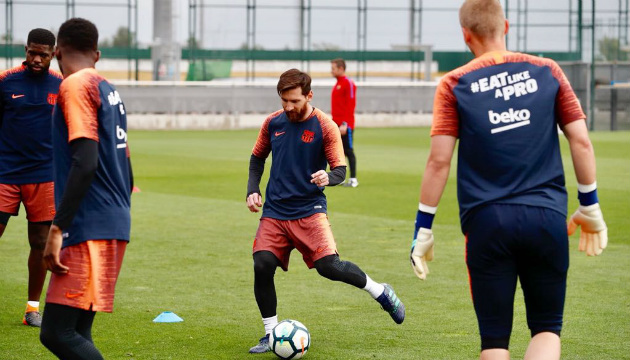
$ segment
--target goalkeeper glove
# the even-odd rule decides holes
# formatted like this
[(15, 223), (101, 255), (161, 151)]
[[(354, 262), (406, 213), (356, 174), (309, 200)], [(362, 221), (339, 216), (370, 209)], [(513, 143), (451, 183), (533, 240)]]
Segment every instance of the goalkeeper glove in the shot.
[(574, 214), (570, 217), (567, 228), (568, 230), (568, 235), (572, 235), (579, 225), (581, 228), (580, 238), (578, 247), (579, 251), (585, 251), (588, 256), (600, 255), (606, 247), (608, 242), (607, 229), (599, 204), (595, 203), (587, 206), (580, 205)]
[(426, 262), (433, 260), (433, 246), (434, 242), (431, 227), (437, 208), (425, 205), (420, 202), (415, 223), (415, 229), (411, 246), (410, 259), (413, 271), (420, 279), (425, 280), (429, 270)]
[(434, 240), (432, 229), (420, 228), (417, 234), (417, 238), (413, 240), (410, 254), (410, 258), (413, 271), (421, 280), (425, 280), (429, 270), (427, 262), (433, 260), (434, 250), (433, 252)]
[(598, 201), (596, 181), (593, 184), (587, 185), (578, 184), (578, 197), (580, 204), (579, 209), (570, 217), (567, 228), (568, 230), (568, 235), (572, 235), (579, 225), (581, 227), (581, 231), (578, 249), (586, 252), (588, 256), (600, 255), (606, 246), (608, 241), (607, 234), (607, 229)]

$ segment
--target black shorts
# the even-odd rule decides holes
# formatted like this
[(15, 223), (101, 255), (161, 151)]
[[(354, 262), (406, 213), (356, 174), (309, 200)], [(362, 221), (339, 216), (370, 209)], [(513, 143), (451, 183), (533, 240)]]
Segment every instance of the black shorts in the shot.
[[(560, 213), (546, 208), (506, 204), (491, 204), (478, 209), (470, 218), (466, 238), (466, 261), (469, 273), (471, 293), (482, 340), (482, 348), (507, 348), (512, 327), (514, 297), (518, 278), (523, 290), (527, 314), (527, 322), (532, 335), (546, 331), (559, 334), (562, 326), (567, 274), (569, 263), (566, 217)], [(504, 346), (490, 346), (486, 344), (504, 344)]]

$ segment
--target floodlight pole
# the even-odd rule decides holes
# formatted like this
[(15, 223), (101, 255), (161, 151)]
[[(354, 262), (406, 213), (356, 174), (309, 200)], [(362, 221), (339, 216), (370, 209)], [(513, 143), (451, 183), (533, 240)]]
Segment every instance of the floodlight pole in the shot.
[(358, 0), (357, 11), (357, 44), (358, 58), (357, 75), (357, 79), (365, 80), (366, 76), (366, 64), (365, 55), (367, 44), (367, 11), (368, 9), (367, 0)]
[(416, 59), (415, 57), (416, 53), (413, 47), (420, 46), (421, 42), (422, 26), (422, 0), (417, 1), (415, 0), (410, 0), (410, 8), (409, 10), (410, 16), (409, 39), (409, 43), (412, 48), (410, 48), (411, 66), (410, 78), (413, 82), (415, 80), (419, 77), (420, 69), (420, 60), (418, 56), (417, 60), (418, 61), (417, 68), (417, 76), (416, 73)]
[(589, 130), (594, 130), (594, 126), (595, 120), (594, 116), (595, 114), (594, 108), (595, 96), (595, 38), (596, 34), (595, 21), (595, 0), (591, 0), (592, 4), (591, 25), (591, 57), (590, 80), (590, 104), (589, 108), (590, 122)]
[(579, 54), (579, 60), (583, 62), (583, 26), (583, 0), (578, 0), (578, 34), (577, 50)]
[(66, 19), (74, 18), (75, 16), (75, 0), (66, 0)]
[(312, 10), (311, 0), (300, 0), (300, 46), (302, 62), (302, 67), (305, 68), (307, 73), (310, 73), (310, 62), (311, 40), (311, 8)]
[(196, 35), (197, 27), (196, 29), (197, 13), (197, 5), (196, 0), (189, 0), (188, 23), (188, 41), (189, 63), (193, 63), (193, 67), (196, 66), (195, 47), (193, 41), (196, 42), (197, 34)]
[(255, 62), (254, 55), (256, 43), (255, 39), (256, 31), (256, 0), (247, 0), (247, 14), (246, 18), (247, 24), (246, 28), (247, 38), (247, 48), (246, 71), (246, 80), (255, 80)]
[[(508, 21), (509, 23), (509, 0), (505, 0), (505, 17)], [(506, 46), (509, 50), (509, 30), (505, 37), (506, 45)]]
[(6, 34), (5, 43), (6, 69), (10, 68), (12, 64), (12, 53), (13, 31), (13, 0), (5, 0), (5, 8), (6, 9), (5, 18)]

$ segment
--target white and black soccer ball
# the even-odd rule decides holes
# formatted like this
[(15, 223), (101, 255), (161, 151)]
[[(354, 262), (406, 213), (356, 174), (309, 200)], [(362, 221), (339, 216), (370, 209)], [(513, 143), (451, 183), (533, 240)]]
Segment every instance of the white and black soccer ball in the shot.
[(273, 352), (279, 357), (283, 359), (299, 359), (303, 357), (310, 347), (311, 341), (310, 334), (306, 327), (301, 322), (294, 320), (283, 320), (276, 325), (273, 329), (270, 338), (270, 346)]

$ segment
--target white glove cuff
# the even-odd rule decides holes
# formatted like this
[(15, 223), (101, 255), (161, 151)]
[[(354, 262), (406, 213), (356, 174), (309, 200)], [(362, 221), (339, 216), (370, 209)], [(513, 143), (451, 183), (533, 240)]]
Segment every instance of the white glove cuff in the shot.
[(584, 212), (588, 212), (595, 211), (600, 209), (599, 203), (596, 203), (591, 205), (585, 206), (580, 205), (579, 208), (580, 211)]

